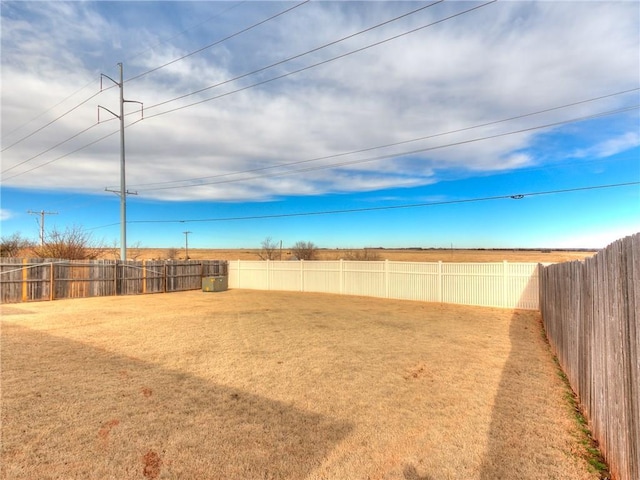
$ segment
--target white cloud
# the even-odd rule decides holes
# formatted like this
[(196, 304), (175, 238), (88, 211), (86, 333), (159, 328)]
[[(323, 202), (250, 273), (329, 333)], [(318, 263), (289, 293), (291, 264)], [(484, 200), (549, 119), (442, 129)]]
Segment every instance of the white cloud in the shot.
[(601, 158), (612, 156), (616, 154), (636, 147), (640, 145), (640, 132), (636, 131), (632, 132), (628, 132), (618, 137), (612, 138), (604, 141), (597, 146), (593, 147), (594, 155)]
[(576, 150), (570, 154), (570, 157), (577, 158), (595, 157), (598, 158), (606, 158), (639, 146), (640, 144), (640, 132), (636, 131), (630, 131), (614, 137), (606, 139), (587, 148), (580, 149)]
[[(309, 4), (232, 40), (124, 85), (126, 99), (144, 101), (147, 119), (126, 130), (127, 181), (140, 189), (140, 195), (168, 200), (207, 199), (236, 201), (268, 199), (283, 195), (307, 195), (328, 192), (369, 191), (400, 186), (425, 185), (439, 180), (436, 172), (449, 169), (479, 172), (511, 170), (539, 163), (529, 150), (538, 140), (535, 130), (514, 135), (502, 134), (620, 106), (619, 98), (580, 106), (570, 111), (558, 111), (372, 151), (314, 161), (310, 160), (460, 129), (634, 87), (639, 66), (637, 6), (631, 3), (509, 2), (494, 5), (296, 75), (230, 95), (224, 94), (425, 25), (470, 6), (459, 2), (433, 8), (268, 71), (154, 108), (155, 104), (209, 86), (345, 36), (399, 14), (406, 4), (320, 2)], [(11, 143), (96, 92), (100, 71), (116, 78), (115, 62), (124, 60), (126, 78), (167, 62), (274, 13), (282, 4), (249, 2), (217, 20), (157, 46), (159, 38), (169, 38), (192, 21), (190, 8), (204, 10), (209, 4), (162, 3), (172, 14), (164, 16), (155, 3), (118, 2), (118, 10), (106, 3), (11, 3), (2, 12), (2, 102), (3, 146)], [(6, 186), (96, 191), (119, 185), (119, 141), (117, 135), (61, 159), (54, 159), (95, 141), (118, 127), (115, 121), (104, 123), (56, 149), (31, 160), (34, 156), (95, 123), (97, 104), (117, 111), (117, 89), (106, 91), (46, 129), (3, 153), (3, 170), (24, 162), (2, 176)], [(638, 134), (617, 132), (597, 145), (579, 149), (582, 154), (603, 157), (639, 144)], [(197, 178), (210, 185), (146, 191), (143, 184)], [(80, 88), (80, 93), (21, 130), (5, 135)], [(163, 111), (221, 95), (218, 99), (157, 117)], [(47, 162), (52, 163), (23, 175), (11, 176)], [(305, 171), (296, 175), (272, 176), (292, 169)], [(220, 175), (249, 170), (253, 172), (233, 177)], [(229, 179), (251, 177), (243, 183), (229, 183)], [(126, 61), (126, 52), (145, 52)], [(309, 168), (333, 165), (325, 171)], [(396, 158), (372, 159), (393, 154)], [(127, 104), (128, 113), (138, 107)], [(126, 122), (139, 118), (132, 113)]]
[(0, 221), (5, 221), (10, 219), (13, 217), (13, 213), (9, 210), (0, 208)]

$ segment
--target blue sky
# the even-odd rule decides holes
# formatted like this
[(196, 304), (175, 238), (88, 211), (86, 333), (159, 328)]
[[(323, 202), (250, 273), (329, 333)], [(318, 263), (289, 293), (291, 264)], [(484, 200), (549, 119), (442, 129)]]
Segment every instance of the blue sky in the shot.
[(125, 104), (127, 189), (138, 194), (127, 196), (128, 244), (146, 247), (182, 247), (187, 230), (191, 248), (258, 248), (266, 236), (289, 245), (304, 239), (326, 248), (388, 247), (545, 248), (598, 248), (640, 229), (640, 5), (636, 2), (295, 2), (38, 2), (2, 1), (2, 156), (1, 225), (3, 237), (15, 233), (37, 240), (39, 217), (27, 211), (58, 212), (45, 217), (45, 229), (86, 228), (97, 242), (120, 244), (120, 201), (116, 192), (120, 184), (120, 148), (117, 120), (98, 106), (118, 113), (118, 91), (105, 76), (100, 92), (100, 74), (119, 79), (118, 61), (124, 63), (124, 99), (144, 102), (144, 119), (135, 103)]

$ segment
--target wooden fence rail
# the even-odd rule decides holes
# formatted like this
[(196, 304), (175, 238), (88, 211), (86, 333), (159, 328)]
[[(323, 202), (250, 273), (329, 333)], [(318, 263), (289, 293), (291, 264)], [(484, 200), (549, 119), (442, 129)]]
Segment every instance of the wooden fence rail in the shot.
[(549, 341), (580, 402), (584, 414), (588, 420), (594, 437), (598, 441), (615, 479), (636, 480), (640, 478), (640, 233), (617, 241), (584, 262), (572, 262), (552, 265), (539, 269), (540, 308)]
[(227, 261), (207, 260), (172, 261), (171, 260), (139, 261), (97, 260), (93, 261), (79, 260), (3, 258), (0, 264), (0, 303), (9, 303), (56, 299), (182, 291), (202, 289), (202, 278), (209, 276), (228, 276)]

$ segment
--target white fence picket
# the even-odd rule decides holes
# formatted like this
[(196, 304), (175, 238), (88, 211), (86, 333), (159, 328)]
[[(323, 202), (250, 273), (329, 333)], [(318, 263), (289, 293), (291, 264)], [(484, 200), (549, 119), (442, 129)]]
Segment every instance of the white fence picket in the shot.
[(509, 308), (538, 309), (538, 265), (533, 263), (431, 263), (372, 261), (238, 261), (229, 263), (229, 287), (262, 290), (279, 290), (329, 293), (364, 296)]

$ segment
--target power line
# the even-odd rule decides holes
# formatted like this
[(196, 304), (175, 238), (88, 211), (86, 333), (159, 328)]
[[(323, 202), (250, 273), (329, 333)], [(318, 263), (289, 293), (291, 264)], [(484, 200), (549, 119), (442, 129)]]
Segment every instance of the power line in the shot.
[[(358, 49), (288, 73), (220, 95), (152, 115), (147, 115), (147, 119), (170, 113), (236, 93), (284, 78), (303, 71), (325, 64), (388, 42), (404, 36), (462, 15), (496, 2), (498, 0), (492, 0), (488, 2), (457, 13), (436, 21), (419, 27)], [(115, 133), (113, 132), (85, 146), (38, 166), (5, 179), (5, 180), (13, 178), (54, 162), (71, 154), (88, 147)], [(162, 104), (168, 103), (175, 100), (174, 99), (147, 107), (147, 111)], [(141, 120), (139, 120), (129, 125), (130, 126)]]
[(531, 131), (538, 130), (581, 121), (598, 118), (605, 116), (621, 113), (639, 108), (640, 104), (634, 106), (580, 117), (568, 120), (541, 125), (472, 139), (463, 140), (442, 145), (428, 147), (402, 152), (382, 155), (369, 158), (317, 166), (313, 166), (301, 169), (293, 170), (237, 179), (223, 180), (212, 182), (200, 183), (188, 185), (175, 185), (160, 187), (138, 189), (141, 191), (153, 191), (180, 188), (197, 187), (209, 185), (238, 182), (261, 178), (271, 178), (280, 176), (291, 175), (332, 168), (341, 167), (404, 156), (473, 143)]
[(207, 179), (224, 177), (274, 169), (345, 156), (386, 148), (392, 147), (462, 132), (494, 125), (554, 111), (604, 99), (640, 90), (638, 87), (635, 88), (578, 101), (550, 108), (493, 121), (449, 131), (432, 134), (398, 142), (370, 147), (357, 150), (303, 160), (262, 167), (255, 168), (242, 171), (219, 174), (180, 180), (175, 180), (163, 182), (154, 182), (143, 184), (136, 184), (135, 187), (153, 186), (173, 184), (198, 181)]
[(154, 72), (179, 61), (194, 55), (244, 33), (280, 16), (281, 16), (303, 5), (309, 3), (310, 0), (306, 0), (255, 24), (252, 25), (224, 38), (177, 58), (166, 63), (128, 79), (127, 82), (135, 80), (150, 73)]
[[(497, 2), (497, 0), (492, 0), (488, 2), (457, 13), (436, 21), (432, 22), (402, 33), (360, 48), (290, 72), (262, 81), (228, 92), (185, 105), (147, 116), (147, 118), (152, 118), (171, 113), (214, 100), (221, 98), (282, 79), (302, 72), (346, 57), (386, 43), (457, 17)], [(146, 110), (150, 110), (164, 104), (169, 103), (184, 96), (173, 99), (149, 106)]]
[(103, 91), (98, 91), (89, 97), (73, 107), (34, 131), (27, 135), (22, 137), (8, 146), (4, 147), (1, 151), (3, 152), (7, 150), (38, 133), (75, 110), (100, 94)]
[(438, 0), (438, 1), (411, 11), (397, 17), (385, 21), (331, 42), (327, 43), (304, 52), (284, 59), (266, 66), (237, 76), (180, 96), (155, 104), (147, 109), (154, 108), (218, 87), (238, 80), (264, 71), (274, 67), (302, 57), (339, 43), (393, 22), (421, 11), (443, 2), (445, 0)]
[[(83, 90), (91, 84), (94, 81), (92, 80), (73, 93), (63, 99), (56, 104), (44, 111), (34, 117), (23, 124), (16, 127), (2, 135), (3, 139), (8, 137), (13, 133), (25, 127), (39, 118), (62, 104)], [(10, 148), (9, 146), (5, 148)]]
[[(6, 147), (2, 148), (2, 152), (11, 148), (36, 134), (67, 115), (97, 96), (104, 91), (115, 87), (111, 86), (107, 88), (102, 89), (44, 125), (29, 134), (22, 137)], [(130, 81), (160, 69), (212, 46), (238, 35), (287, 12), (301, 5), (291, 8), (242, 31), (228, 37), (227, 38), (179, 58), (129, 79), (126, 81)], [(12, 133), (22, 128), (66, 101), (67, 100), (78, 93), (85, 88), (92, 82), (90, 82), (77, 91), (62, 100), (52, 107), (38, 115), (26, 123), (14, 129), (3, 136), (5, 138)], [(242, 1), (217, 15), (197, 24), (196, 26), (200, 25), (238, 6), (246, 0)], [(186, 29), (171, 38), (175, 38), (190, 29)], [(141, 52), (133, 57), (134, 58), (145, 52)], [(60, 145), (66, 142), (62, 142), (52, 148)], [(50, 149), (42, 153), (50, 151)], [(307, 0), (304, 3), (311, 1)]]
[[(640, 89), (636, 88), (564, 105), (518, 116), (452, 131), (435, 134), (392, 144), (369, 148), (322, 157), (238, 172), (174, 181), (132, 185), (137, 187), (147, 185), (161, 185), (167, 183), (182, 182), (227, 176), (287, 166), (343, 156), (406, 143), (437, 137), (507, 121), (517, 119), (566, 107), (635, 91)], [(107, 138), (116, 134), (120, 130), (115, 130), (88, 144), (41, 164), (3, 179), (5, 181), (17, 177), (55, 162), (96, 144)], [(497, 135), (502, 136), (519, 133), (529, 130), (541, 129), (593, 118), (620, 113), (638, 108), (638, 105), (607, 112), (602, 112), (592, 115), (555, 123)], [(422, 149), (356, 161), (353, 163), (362, 163), (397, 156), (401, 156), (433, 149), (439, 149), (460, 144), (456, 143)], [(208, 185), (218, 183), (231, 183), (237, 181), (247, 180), (247, 177), (242, 179), (229, 181), (185, 185), (183, 187)], [(466, 141), (459, 143), (469, 143), (488, 139), (494, 137), (483, 137)], [(174, 188), (181, 188), (182, 186), (148, 189), (139, 189), (143, 191), (160, 190)], [(127, 128), (140, 122), (144, 119), (138, 119), (125, 127)], [(276, 175), (266, 175), (252, 178), (265, 178)], [(284, 176), (293, 172), (283, 172)], [(298, 173), (306, 170), (300, 170), (292, 173)], [(335, 165), (322, 168), (331, 168)]]
[[(157, 47), (184, 34), (189, 31), (204, 24), (209, 22), (214, 19), (222, 16), (226, 13), (236, 8), (248, 0), (242, 0), (231, 6), (202, 21), (195, 24), (170, 37), (165, 38), (154, 45), (127, 58), (126, 61), (129, 62), (134, 59), (151, 51)], [(138, 77), (145, 75), (152, 71), (148, 71), (139, 75)], [(125, 83), (134, 79), (131, 78), (125, 81)], [(163, 67), (159, 67), (152, 70), (153, 71)], [(168, 64), (163, 65), (167, 66)]]
[[(12, 170), (17, 167), (27, 163), (56, 148), (64, 144), (97, 126), (99, 124), (95, 123), (71, 136), (63, 141), (58, 143), (39, 153), (8, 168), (2, 171), (1, 173), (4, 174)], [(9, 177), (10, 179), (18, 175), (16, 175)], [(23, 172), (21, 173), (27, 173)]]
[[(640, 185), (640, 181), (623, 183), (599, 185), (542, 191), (538, 191), (483, 197), (477, 197), (465, 199), (420, 203), (373, 207), (305, 212), (285, 213), (280, 214), (227, 217), (196, 219), (152, 220), (137, 220), (129, 221), (130, 224), (150, 224), (155, 223), (159, 224), (172, 223), (200, 223), (265, 219), (283, 218), (326, 215), (355, 213), (399, 209), (416, 208), (481, 202), (507, 199), (520, 200), (529, 197), (571, 193), (575, 192), (617, 188)], [(88, 229), (93, 230), (113, 226), (118, 224), (110, 224)]]
[[(265, 70), (327, 47), (343, 41), (413, 14), (430, 7), (445, 0), (439, 0), (429, 5), (421, 7), (417, 9), (368, 28), (298, 55), (283, 60), (254, 71), (229, 79), (221, 83), (153, 105), (146, 109), (154, 108), (213, 88)], [(311, 1), (307, 0), (306, 1), (281, 12), (253, 25), (211, 44), (143, 73), (129, 79), (126, 81), (131, 81), (172, 64), (182, 59), (186, 58), (243, 33), (282, 15)], [(28, 138), (58, 120), (96, 96), (102, 91), (100, 91), (95, 94), (39, 129), (24, 137), (13, 144), (3, 149), (3, 151)], [(16, 167), (26, 163), (48, 152), (85, 132), (90, 129), (85, 129), (66, 140), (57, 144), (50, 148), (3, 171), (2, 173), (6, 173)]]
[[(65, 154), (48, 161), (39, 165), (35, 166), (28, 170), (23, 171), (15, 174), (9, 177), (3, 178), (3, 182), (4, 181), (17, 177), (48, 165), (62, 159), (96, 144), (109, 137), (114, 135), (121, 130), (118, 129), (93, 141), (90, 143), (85, 145)], [(133, 122), (132, 125), (138, 122)], [(94, 127), (95, 125), (92, 126), (88, 128)]]

